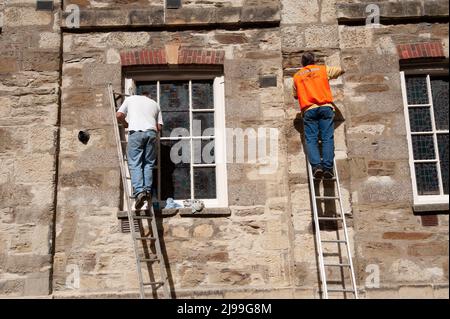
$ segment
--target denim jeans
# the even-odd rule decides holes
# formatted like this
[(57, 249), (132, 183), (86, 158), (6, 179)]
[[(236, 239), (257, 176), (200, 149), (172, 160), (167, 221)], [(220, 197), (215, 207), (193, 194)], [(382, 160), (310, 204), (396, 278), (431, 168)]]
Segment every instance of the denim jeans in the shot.
[[(320, 165), (325, 169), (330, 169), (333, 167), (334, 153), (334, 112), (332, 108), (328, 106), (323, 106), (306, 111), (304, 115), (304, 125), (307, 153), (309, 161), (313, 168), (314, 168)], [(321, 157), (318, 142), (320, 137), (322, 142), (322, 160)]]
[(142, 132), (138, 131), (130, 132), (128, 139), (128, 162), (133, 190), (133, 196), (137, 196), (141, 192), (146, 191), (151, 192), (151, 190), (153, 179), (153, 170), (156, 160), (156, 132), (151, 130)]

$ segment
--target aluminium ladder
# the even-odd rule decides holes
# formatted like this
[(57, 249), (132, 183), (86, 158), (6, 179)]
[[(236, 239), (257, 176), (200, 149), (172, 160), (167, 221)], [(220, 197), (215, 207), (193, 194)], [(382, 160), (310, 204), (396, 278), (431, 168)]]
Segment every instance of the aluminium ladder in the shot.
[[(132, 238), (139, 285), (140, 299), (146, 298), (146, 287), (152, 287), (153, 297), (157, 297), (157, 288), (163, 287), (165, 298), (170, 298), (169, 282), (162, 253), (153, 205), (149, 203), (149, 207), (139, 210), (134, 210), (134, 200), (132, 205), (132, 200), (129, 184), (130, 179), (127, 162), (127, 158), (123, 150), (126, 149), (127, 141), (121, 137), (119, 124), (116, 117), (116, 113), (118, 108), (116, 104), (117, 100), (125, 96), (124, 94), (115, 93), (112, 88), (112, 84), (108, 83), (107, 88), (111, 106), (111, 113), (113, 122), (115, 138), (119, 160), (121, 177), (125, 196), (124, 204), (127, 208), (123, 212), (127, 213)], [(155, 281), (152, 266), (156, 261), (160, 266), (160, 281)], [(149, 281), (144, 282), (142, 264), (146, 264), (149, 271)], [(142, 222), (145, 220), (148, 222), (147, 227), (147, 233)], [(142, 255), (140, 252), (139, 242), (142, 242)], [(156, 254), (151, 253), (151, 249), (152, 243)], [(139, 227), (139, 234), (135, 228), (136, 223)]]
[[(312, 168), (307, 158), (308, 171), (311, 196), (312, 200), (313, 216), (315, 228), (315, 234), (319, 265), (319, 272), (321, 284), (322, 298), (329, 299), (329, 292), (343, 293), (345, 297), (349, 294), (352, 294), (354, 299), (358, 299), (358, 293), (356, 283), (354, 270), (351, 253), (345, 215), (342, 203), (342, 198), (338, 173), (336, 166), (336, 162), (334, 159), (334, 173), (335, 177), (331, 179), (317, 179), (313, 177)], [(336, 230), (337, 238), (332, 240), (326, 240), (322, 239), (320, 224), (321, 221), (331, 221), (336, 223)], [(333, 213), (334, 216), (319, 216), (318, 208), (318, 204), (320, 205), (325, 201), (338, 201), (339, 213)], [(342, 280), (340, 283), (341, 287), (329, 287), (329, 283), (327, 280), (327, 274), (326, 269), (331, 268), (339, 268)], [(316, 194), (316, 182), (320, 183), (321, 180), (336, 184), (337, 194), (333, 196), (325, 196), (325, 185), (323, 185), (323, 191), (324, 193), (321, 197), (320, 190), (318, 186), (319, 194)], [(337, 245), (338, 253), (339, 262), (326, 262), (323, 260), (327, 257), (324, 252), (323, 247), (324, 243), (326, 245)], [(350, 271), (351, 287), (347, 287), (344, 270), (346, 269)], [(347, 261), (343, 263), (341, 254), (341, 245), (346, 246)], [(339, 227), (340, 222), (342, 223), (343, 235), (343, 239), (340, 238)]]

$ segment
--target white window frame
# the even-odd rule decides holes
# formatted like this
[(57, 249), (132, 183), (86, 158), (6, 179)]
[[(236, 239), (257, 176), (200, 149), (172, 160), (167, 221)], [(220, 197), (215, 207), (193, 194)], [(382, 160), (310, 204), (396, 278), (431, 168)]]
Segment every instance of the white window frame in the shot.
[[(208, 139), (207, 135), (200, 138), (191, 136), (182, 138), (159, 137), (158, 144), (158, 163), (157, 167), (158, 175), (158, 202), (162, 202), (166, 200), (161, 197), (161, 168), (159, 140), (179, 140), (186, 139), (190, 140), (191, 156), (190, 166), (191, 182), (191, 199), (203, 200), (205, 207), (212, 207), (217, 208), (228, 207), (228, 188), (227, 181), (226, 148), (225, 107), (224, 76), (215, 76), (210, 77), (203, 75), (198, 76), (194, 75), (191, 76), (185, 75), (181, 77), (179, 75), (174, 78), (169, 76), (155, 77), (156, 76), (144, 77), (139, 76), (131, 78), (125, 78), (125, 90), (127, 93), (130, 87), (136, 88), (135, 81), (151, 81), (157, 83), (157, 102), (160, 102), (160, 81), (180, 80), (181, 79), (189, 81), (189, 98), (190, 134), (192, 134), (192, 114), (195, 112), (214, 112), (215, 135), (209, 138), (214, 138), (214, 147), (215, 161), (211, 164), (199, 164), (193, 163), (192, 139)], [(210, 199), (194, 198), (194, 177), (193, 172), (195, 167), (216, 167), (216, 199)], [(213, 87), (214, 109), (193, 109), (192, 104), (192, 81), (199, 80), (210, 80), (213, 79)], [(183, 201), (189, 198), (174, 201), (178, 204), (183, 205)]]
[[(420, 75), (426, 75), (428, 99), (428, 103), (420, 105), (412, 105), (408, 104), (406, 82), (406, 75), (404, 71), (400, 71), (401, 79), (401, 84), (404, 109), (405, 122), (406, 126), (409, 157), (409, 163), (412, 182), (413, 196), (414, 205), (417, 206), (427, 205), (444, 204), (449, 205), (449, 195), (443, 193), (443, 187), (441, 170), (437, 137), (438, 134), (449, 134), (449, 130), (437, 130), (436, 127), (434, 113), (434, 109), (431, 86), (431, 76), (433, 76), (433, 72), (429, 72)], [(419, 195), (418, 193), (416, 176), (415, 171), (415, 163), (437, 163), (437, 170), (439, 189), (440, 195)], [(414, 160), (412, 140), (412, 135), (433, 135), (433, 139), (435, 152), (435, 160)], [(432, 130), (429, 132), (412, 132), (411, 129), (409, 115), (409, 109), (414, 107), (430, 107), (430, 113), (432, 125)]]

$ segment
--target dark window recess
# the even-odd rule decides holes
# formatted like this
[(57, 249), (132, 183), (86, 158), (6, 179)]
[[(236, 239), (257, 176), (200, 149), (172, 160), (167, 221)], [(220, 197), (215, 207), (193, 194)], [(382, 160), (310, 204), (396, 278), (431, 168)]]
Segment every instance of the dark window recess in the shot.
[(448, 130), (449, 128), (449, 82), (447, 78), (431, 77), (431, 84), (433, 104), (434, 110), (435, 122), (437, 130)]
[(259, 80), (261, 89), (262, 88), (271, 87), (276, 87), (277, 85), (277, 76), (275, 75), (263, 75), (265, 76), (261, 76)]
[(439, 224), (438, 215), (432, 214), (434, 215), (423, 215), (421, 216), (421, 220), (422, 226), (427, 227), (434, 226), (438, 226)]
[(166, 0), (166, 7), (169, 9), (177, 9), (181, 7), (181, 0)]
[(36, 8), (37, 10), (48, 11), (53, 11), (53, 0), (37, 0), (37, 4)]
[(409, 77), (406, 79), (407, 95), (408, 105), (429, 104), (428, 98), (427, 85), (425, 76), (418, 76), (416, 77)]

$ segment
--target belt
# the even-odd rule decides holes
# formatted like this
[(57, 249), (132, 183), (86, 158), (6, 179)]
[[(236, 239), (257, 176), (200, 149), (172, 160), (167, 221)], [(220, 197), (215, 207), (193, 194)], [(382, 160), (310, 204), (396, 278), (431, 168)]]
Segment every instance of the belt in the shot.
[(158, 132), (154, 129), (149, 129), (145, 130), (140, 130), (134, 131), (136, 130), (130, 130), (129, 133), (132, 134), (136, 132), (144, 132), (151, 131)]

